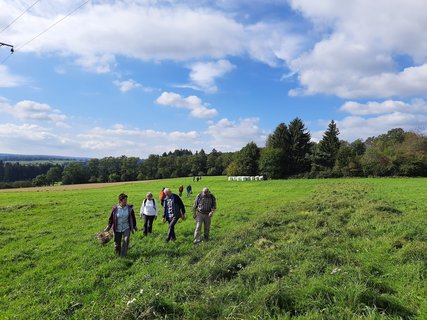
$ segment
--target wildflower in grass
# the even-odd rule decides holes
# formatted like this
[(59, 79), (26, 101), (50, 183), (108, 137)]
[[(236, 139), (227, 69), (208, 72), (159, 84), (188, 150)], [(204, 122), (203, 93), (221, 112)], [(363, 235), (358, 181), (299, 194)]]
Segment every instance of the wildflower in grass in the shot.
[(331, 271), (331, 274), (335, 274), (339, 272), (340, 270), (341, 272), (341, 269), (337, 267), (335, 268)]

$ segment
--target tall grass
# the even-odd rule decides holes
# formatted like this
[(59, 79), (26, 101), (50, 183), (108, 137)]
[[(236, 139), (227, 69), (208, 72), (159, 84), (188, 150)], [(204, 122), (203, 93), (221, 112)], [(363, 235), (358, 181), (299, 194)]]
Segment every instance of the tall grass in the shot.
[[(427, 258), (427, 179), (383, 179), (293, 180), (253, 182), (227, 182), (224, 177), (212, 177), (196, 183), (187, 178), (167, 180), (100, 189), (0, 194), (0, 257), (3, 265), (0, 271), (0, 317), (8, 319), (289, 319), (422, 319), (427, 316), (427, 286), (426, 282)], [(138, 210), (147, 190), (156, 195), (161, 188), (168, 186), (175, 190), (181, 184), (192, 184), (195, 192), (207, 185), (217, 197), (218, 208), (212, 223), (212, 241), (194, 246), (192, 242), (195, 223), (191, 216), (191, 206), (196, 194), (183, 198), (189, 214), (176, 228), (178, 240), (174, 243), (165, 243), (166, 226), (158, 219), (154, 226), (155, 236), (143, 237), (141, 231), (131, 236), (131, 247), (127, 258), (114, 258), (112, 242), (103, 247), (94, 240), (94, 235), (106, 225), (110, 208), (120, 193), (125, 191)]]

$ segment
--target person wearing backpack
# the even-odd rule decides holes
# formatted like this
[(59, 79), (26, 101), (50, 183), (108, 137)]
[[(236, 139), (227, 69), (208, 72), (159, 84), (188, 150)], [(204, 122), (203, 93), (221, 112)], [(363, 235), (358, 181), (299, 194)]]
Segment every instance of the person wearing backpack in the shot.
[(212, 217), (216, 208), (216, 199), (214, 195), (210, 193), (209, 189), (205, 187), (202, 192), (198, 194), (195, 200), (193, 207), (193, 218), (196, 219), (196, 228), (194, 234), (194, 244), (197, 244), (201, 242), (201, 233), (202, 223), (204, 226), (204, 240), (207, 241), (209, 240), (210, 226)]
[(158, 211), (158, 207), (156, 202), (151, 192), (148, 192), (145, 199), (143, 200), (140, 211), (140, 218), (141, 220), (144, 216), (144, 227), (143, 232), (146, 237), (148, 233), (152, 233), (152, 228), (153, 222), (156, 218), (157, 220)]

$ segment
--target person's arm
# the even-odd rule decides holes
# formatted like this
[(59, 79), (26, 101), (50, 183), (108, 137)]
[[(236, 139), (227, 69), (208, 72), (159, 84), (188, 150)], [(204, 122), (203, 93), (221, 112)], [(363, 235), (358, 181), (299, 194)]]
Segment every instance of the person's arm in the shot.
[(216, 209), (216, 200), (215, 196), (212, 195), (212, 206), (211, 210), (209, 214), (209, 218), (210, 216), (211, 218), (214, 213)]
[(136, 232), (137, 230), (137, 226), (135, 214), (134, 210), (132, 205), (131, 205), (127, 208), (129, 208), (129, 213), (131, 216), (132, 222), (133, 222), (134, 230), (133, 230), (131, 230), (133, 234), (133, 231), (135, 230)]
[(113, 218), (114, 220), (113, 216), (116, 206), (113, 206), (111, 212), (109, 219), (109, 221), (106, 227), (105, 227), (104, 231), (108, 232), (112, 227), (113, 223)]
[(139, 219), (142, 219), (144, 208), (144, 200), (141, 205), (139, 217), (141, 218)]
[(181, 198), (178, 196), (176, 196), (177, 205), (180, 207), (182, 218), (182, 220), (185, 220), (185, 207), (183, 203)]
[(153, 203), (155, 210), (155, 218), (153, 219), (157, 219), (158, 213), (158, 206), (155, 199), (153, 197)]
[(198, 195), (195, 200), (193, 206), (193, 218), (195, 219), (197, 215), (197, 210), (199, 199), (199, 195)]

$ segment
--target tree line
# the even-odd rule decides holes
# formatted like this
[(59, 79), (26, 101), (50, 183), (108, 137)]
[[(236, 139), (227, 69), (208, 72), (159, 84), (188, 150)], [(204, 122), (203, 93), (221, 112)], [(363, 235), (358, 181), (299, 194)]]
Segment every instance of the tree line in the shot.
[(65, 165), (42, 164), (38, 165), (24, 165), (0, 162), (0, 188), (15, 183), (17, 187), (29, 184), (36, 186), (50, 185), (55, 183), (70, 184), (143, 180), (206, 175), (210, 176), (219, 175), (263, 175), (268, 178), (275, 179), (294, 177), (298, 178), (357, 177), (382, 176), (427, 176), (427, 137), (421, 134), (397, 128), (375, 137), (370, 137), (364, 141), (360, 139), (350, 143), (339, 139), (339, 129), (334, 121), (330, 122), (320, 141), (316, 142), (311, 141), (311, 136), (301, 119), (296, 118), (287, 124), (281, 122), (268, 137), (263, 148), (258, 147), (254, 142), (250, 142), (237, 152), (221, 152), (213, 149), (208, 155), (203, 149), (194, 153), (190, 150), (182, 149), (160, 155), (152, 154), (145, 160), (135, 157), (107, 157), (99, 159), (91, 159), (86, 162), (75, 162)]
[[(283, 123), (279, 124), (273, 133), (268, 138), (264, 149), (256, 149), (254, 144), (249, 144), (238, 152), (237, 163), (249, 159), (245, 155), (251, 154), (252, 163), (246, 165), (246, 172), (258, 165), (259, 172), (270, 178), (302, 177), (309, 178), (345, 177), (396, 176), (427, 176), (427, 137), (419, 133), (413, 132), (406, 132), (400, 128), (393, 129), (376, 137), (370, 137), (364, 141), (358, 139), (351, 143), (339, 139), (339, 130), (335, 122), (331, 121), (319, 142), (310, 142), (310, 134), (300, 119), (296, 118), (287, 125)], [(238, 168), (237, 173), (241, 174), (242, 170)]]

